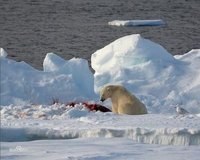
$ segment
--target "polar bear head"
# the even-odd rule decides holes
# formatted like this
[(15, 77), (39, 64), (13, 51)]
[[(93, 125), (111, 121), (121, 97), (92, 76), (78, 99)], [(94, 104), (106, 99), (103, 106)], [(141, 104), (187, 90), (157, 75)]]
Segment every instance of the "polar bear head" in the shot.
[(123, 86), (119, 85), (106, 85), (108, 86), (104, 86), (100, 91), (100, 101), (102, 101), (102, 102), (109, 98), (111, 98), (112, 100), (113, 96), (116, 96), (117, 92), (126, 90)]
[(113, 86), (109, 85), (104, 87), (100, 90), (100, 101), (102, 101), (102, 102), (109, 98), (111, 98), (111, 93)]

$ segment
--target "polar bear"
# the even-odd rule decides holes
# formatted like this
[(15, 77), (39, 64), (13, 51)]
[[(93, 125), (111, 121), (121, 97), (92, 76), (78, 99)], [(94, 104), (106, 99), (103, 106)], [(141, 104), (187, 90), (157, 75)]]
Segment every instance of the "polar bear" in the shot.
[(147, 114), (147, 110), (145, 106), (140, 100), (130, 93), (127, 89), (122, 86), (118, 85), (109, 85), (104, 87), (103, 87), (100, 92), (100, 99), (102, 102), (107, 99), (110, 98), (111, 98), (112, 104), (112, 112), (119, 114), (140, 115), (138, 114)]

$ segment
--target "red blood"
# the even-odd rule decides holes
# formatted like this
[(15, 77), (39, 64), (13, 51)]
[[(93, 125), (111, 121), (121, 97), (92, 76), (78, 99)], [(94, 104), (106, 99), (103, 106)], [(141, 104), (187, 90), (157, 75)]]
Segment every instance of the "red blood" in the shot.
[(107, 112), (111, 112), (111, 110), (107, 108), (106, 107), (99, 104), (90, 104), (86, 102), (83, 103), (86, 107), (87, 108), (91, 111), (96, 111)]
[[(82, 104), (88, 109), (91, 111), (96, 111), (107, 112), (111, 112), (111, 110), (107, 108), (106, 107), (99, 104), (91, 104), (87, 102), (83, 102)], [(68, 105), (73, 107), (77, 104), (79, 104), (81, 103), (71, 102), (66, 105)]]

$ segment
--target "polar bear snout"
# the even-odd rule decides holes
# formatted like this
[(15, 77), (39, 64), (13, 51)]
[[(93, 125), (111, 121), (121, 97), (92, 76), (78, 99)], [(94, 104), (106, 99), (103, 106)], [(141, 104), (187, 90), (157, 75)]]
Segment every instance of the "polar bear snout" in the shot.
[(101, 102), (105, 101), (105, 98), (101, 97), (100, 100)]

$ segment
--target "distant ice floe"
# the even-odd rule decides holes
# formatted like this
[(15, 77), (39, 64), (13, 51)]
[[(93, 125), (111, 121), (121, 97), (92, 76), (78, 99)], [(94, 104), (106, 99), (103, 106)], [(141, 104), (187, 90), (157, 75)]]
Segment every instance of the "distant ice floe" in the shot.
[(163, 21), (164, 20), (158, 19), (156, 20), (116, 20), (108, 22), (108, 25), (115, 26), (126, 26), (131, 27), (135, 26), (133, 27), (140, 26), (162, 26), (167, 24)]

